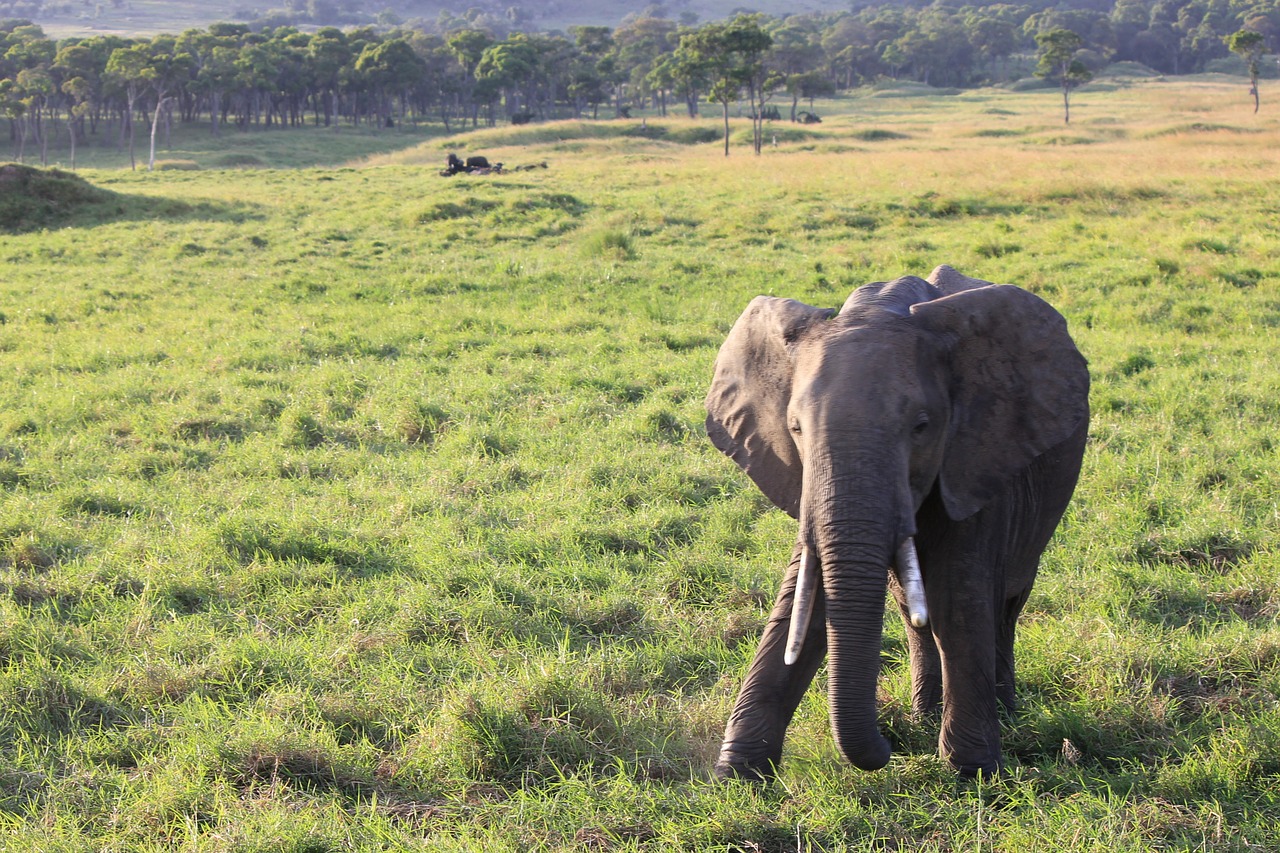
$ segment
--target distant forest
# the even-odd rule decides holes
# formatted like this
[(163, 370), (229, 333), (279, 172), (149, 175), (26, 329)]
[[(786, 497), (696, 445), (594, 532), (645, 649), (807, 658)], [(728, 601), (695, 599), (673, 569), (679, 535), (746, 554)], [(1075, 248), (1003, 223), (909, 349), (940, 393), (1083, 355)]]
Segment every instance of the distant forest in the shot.
[[(851, 11), (787, 16), (740, 14), (731, 20), (691, 24), (652, 14), (633, 15), (617, 27), (573, 26), (566, 32), (523, 28), (518, 6), (502, 17), (477, 6), (462, 14), (441, 13), (433, 20), (348, 28), (300, 29), (323, 18), (335, 0), (290, 0), (287, 20), (252, 23), (220, 23), (174, 35), (135, 38), (101, 35), (55, 41), (27, 19), (0, 20), (0, 116), (6, 117), (16, 158), (45, 152), (51, 133), (130, 146), (138, 123), (150, 131), (169, 129), (173, 121), (207, 122), (215, 135), (227, 128), (286, 128), (303, 124), (440, 122), (447, 128), (571, 117), (614, 117), (638, 109), (699, 111), (699, 104), (745, 102), (756, 117), (788, 101), (793, 121), (800, 102), (889, 78), (957, 88), (1005, 83), (1028, 74), (1039, 33), (1065, 28), (1083, 40), (1075, 58), (1091, 71), (1124, 60), (1170, 75), (1240, 67), (1224, 40), (1241, 29), (1257, 32), (1269, 54), (1280, 46), (1280, 0), (1079, 0), (1063, 4), (920, 5), (856, 3)], [(21, 5), (17, 0), (0, 0), (0, 12)], [(1276, 62), (1268, 58), (1261, 69), (1274, 75)]]

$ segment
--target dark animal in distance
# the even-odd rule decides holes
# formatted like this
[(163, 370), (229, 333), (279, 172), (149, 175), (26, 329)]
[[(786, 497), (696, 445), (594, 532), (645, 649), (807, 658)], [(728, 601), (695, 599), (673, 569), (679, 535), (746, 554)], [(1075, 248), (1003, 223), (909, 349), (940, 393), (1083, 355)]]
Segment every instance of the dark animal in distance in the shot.
[(491, 163), (485, 156), (472, 156), (463, 161), (457, 154), (450, 152), (447, 156), (445, 169), (441, 170), (441, 176), (448, 177), (461, 173), (487, 174), (502, 171), (503, 163)]

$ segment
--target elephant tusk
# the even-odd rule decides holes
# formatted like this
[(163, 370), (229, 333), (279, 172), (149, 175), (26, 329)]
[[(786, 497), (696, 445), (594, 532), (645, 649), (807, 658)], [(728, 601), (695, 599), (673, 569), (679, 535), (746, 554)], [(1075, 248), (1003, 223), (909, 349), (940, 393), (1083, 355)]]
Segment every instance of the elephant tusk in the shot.
[(928, 614), (920, 565), (913, 538), (907, 536), (898, 550), (897, 557), (898, 579), (906, 597), (909, 617), (912, 625), (918, 628), (924, 628), (928, 623)]
[(784, 661), (787, 666), (794, 665), (799, 658), (811, 618), (821, 576), (818, 561), (810, 552), (808, 546), (802, 550), (802, 558), (798, 569), (796, 585), (793, 600), (793, 606)]

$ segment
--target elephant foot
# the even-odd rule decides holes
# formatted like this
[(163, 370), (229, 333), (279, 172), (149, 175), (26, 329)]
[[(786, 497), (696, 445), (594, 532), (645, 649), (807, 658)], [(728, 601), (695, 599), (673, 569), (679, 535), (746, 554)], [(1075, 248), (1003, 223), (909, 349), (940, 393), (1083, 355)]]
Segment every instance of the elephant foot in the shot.
[(948, 763), (962, 779), (993, 779), (1003, 774), (1005, 767), (1001, 756), (997, 756), (993, 759), (986, 758), (975, 760), (958, 760), (953, 756), (947, 759)]
[(952, 763), (951, 765), (961, 778), (969, 780), (974, 779), (992, 780), (1003, 774), (1003, 763), (998, 763), (993, 766), (983, 765), (971, 765), (965, 764), (959, 765)]
[(739, 750), (732, 744), (727, 743), (722, 746), (720, 754), (713, 770), (716, 777), (722, 780), (739, 780), (757, 783), (766, 783), (776, 778), (779, 758), (771, 755), (761, 755), (749, 756)]

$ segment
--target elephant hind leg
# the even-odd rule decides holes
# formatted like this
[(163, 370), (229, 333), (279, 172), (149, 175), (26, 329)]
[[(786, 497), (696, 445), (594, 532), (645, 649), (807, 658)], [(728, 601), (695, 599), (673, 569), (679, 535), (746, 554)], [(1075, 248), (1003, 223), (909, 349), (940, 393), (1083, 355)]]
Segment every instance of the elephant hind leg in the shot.
[(939, 651), (931, 627), (917, 628), (912, 624), (903, 593), (894, 573), (889, 573), (889, 588), (898, 604), (906, 634), (912, 685), (912, 710), (914, 718), (923, 719), (937, 716), (942, 708), (942, 666)]
[(922, 719), (936, 716), (941, 712), (942, 700), (942, 664), (936, 643), (930, 627), (917, 628), (910, 624), (909, 617), (904, 613), (912, 686), (912, 708), (915, 718)]

